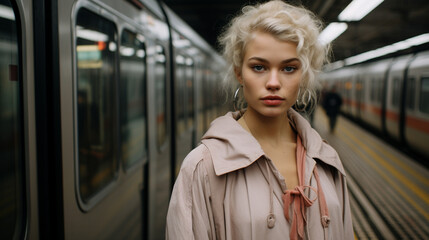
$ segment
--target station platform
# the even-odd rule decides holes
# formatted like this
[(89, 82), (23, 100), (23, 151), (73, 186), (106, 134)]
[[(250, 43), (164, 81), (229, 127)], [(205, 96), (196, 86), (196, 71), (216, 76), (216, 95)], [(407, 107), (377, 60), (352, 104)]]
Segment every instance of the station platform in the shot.
[(390, 145), (384, 142), (374, 135), (346, 118), (339, 116), (335, 131), (330, 133), (328, 125), (328, 120), (323, 109), (316, 110), (313, 122), (314, 127), (325, 140), (336, 149), (341, 159), (346, 171), (355, 235), (355, 239), (429, 239), (429, 170)]

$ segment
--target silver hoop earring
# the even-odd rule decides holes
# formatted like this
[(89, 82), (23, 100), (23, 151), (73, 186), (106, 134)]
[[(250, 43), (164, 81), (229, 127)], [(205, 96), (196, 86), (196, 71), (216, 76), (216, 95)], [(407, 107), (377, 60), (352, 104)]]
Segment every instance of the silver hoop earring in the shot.
[(237, 110), (238, 108), (238, 94), (240, 90), (242, 87), (242, 85), (240, 85), (237, 89), (234, 94), (233, 101), (233, 106), (235, 111), (239, 111)]

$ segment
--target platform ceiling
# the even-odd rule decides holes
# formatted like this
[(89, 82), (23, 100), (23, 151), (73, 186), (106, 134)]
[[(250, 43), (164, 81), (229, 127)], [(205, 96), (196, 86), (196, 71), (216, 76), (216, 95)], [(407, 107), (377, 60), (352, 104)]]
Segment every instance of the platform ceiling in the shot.
[[(425, 33), (429, 33), (429, 0), (385, 0), (374, 10), (360, 21), (356, 22), (348, 22), (348, 29), (333, 42), (333, 49), (334, 57), (333, 61), (342, 60), (348, 57), (394, 43)], [(254, 0), (245, 1), (241, 0), (162, 0), (168, 6), (213, 46), (218, 49), (216, 40), (223, 26), (246, 4), (258, 2)], [(352, 0), (290, 0), (289, 3), (296, 5), (302, 5), (316, 13), (327, 25), (331, 22), (338, 21), (337, 17), (340, 13)], [(429, 49), (428, 43), (424, 45), (405, 52), (425, 49)]]

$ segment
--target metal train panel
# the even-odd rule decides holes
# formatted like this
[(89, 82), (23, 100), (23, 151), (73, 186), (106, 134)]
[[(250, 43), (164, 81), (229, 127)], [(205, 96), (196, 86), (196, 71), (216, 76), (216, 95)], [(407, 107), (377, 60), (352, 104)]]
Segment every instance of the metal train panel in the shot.
[[(129, 170), (119, 162), (123, 159), (117, 140), (123, 132), (118, 128), (119, 96), (118, 88), (120, 73), (118, 68), (121, 44), (119, 38), (123, 33), (124, 17), (110, 9), (108, 3), (101, 3), (85, 1), (71, 2), (62, 0), (59, 4), (59, 24), (61, 84), (62, 133), (63, 153), (62, 159), (64, 169), (70, 169), (63, 172), (64, 196), (64, 231), (65, 239), (127, 238), (136, 239), (143, 237), (142, 215), (143, 211), (142, 190), (143, 186), (142, 163), (143, 159), (139, 159), (140, 164)], [(122, 7), (132, 13), (137, 13), (131, 5)], [(91, 135), (85, 137), (89, 130)], [(141, 34), (140, 30), (132, 29)], [(129, 223), (124, 226), (124, 221)]]
[(38, 239), (39, 233), (38, 188), (36, 124), (35, 102), (34, 51), (33, 15), (32, 0), (25, 0), (11, 1), (1, 1), (2, 12), (0, 19), (2, 27), (0, 31), (0, 127), (1, 134), (0, 141), (1, 162), (0, 167), (0, 184), (2, 200), (0, 204), (1, 213), (0, 220), (0, 230), (2, 238), (19, 239), (25, 238)]
[(381, 61), (375, 63), (362, 66), (361, 85), (362, 83), (363, 93), (362, 102), (360, 107), (361, 113), (361, 117), (362, 121), (366, 122), (381, 131), (382, 129), (382, 107), (383, 85), (387, 72), (392, 61), (392, 59), (389, 59)]
[(328, 87), (331, 84), (337, 84), (345, 103), (342, 107), (342, 112), (356, 119), (358, 119), (380, 131), (380, 133), (385, 131), (390, 137), (396, 141), (406, 145), (420, 153), (424, 156), (429, 156), (429, 151), (426, 143), (429, 141), (429, 103), (429, 92), (429, 51), (414, 54), (410, 54), (342, 68), (322, 74), (322, 80), (326, 82)]
[(400, 101), (399, 90), (400, 92), (401, 87), (400, 87), (403, 82), (404, 77), (404, 73), (409, 63), (412, 58), (412, 54), (404, 56), (395, 59), (392, 65), (387, 79), (386, 91), (386, 111), (385, 115), (386, 127), (387, 132), (389, 135), (397, 140), (400, 140), (400, 125), (399, 121)]
[(429, 142), (429, 51), (419, 53), (411, 63), (408, 70), (407, 81), (407, 93), (410, 93), (406, 100), (405, 138), (408, 144), (429, 157), (429, 148), (427, 143)]

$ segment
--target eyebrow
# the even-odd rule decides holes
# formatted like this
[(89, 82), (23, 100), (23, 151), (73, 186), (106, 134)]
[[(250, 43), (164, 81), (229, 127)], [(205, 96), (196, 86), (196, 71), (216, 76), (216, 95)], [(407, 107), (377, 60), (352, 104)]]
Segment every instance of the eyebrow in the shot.
[[(257, 57), (252, 57), (248, 59), (248, 61), (253, 60), (255, 60), (260, 61), (265, 63), (269, 63), (269, 61), (263, 58)], [(287, 59), (280, 62), (283, 64), (289, 63), (295, 61), (296, 61), (300, 62), (301, 61), (297, 58), (289, 58), (291, 59)]]

